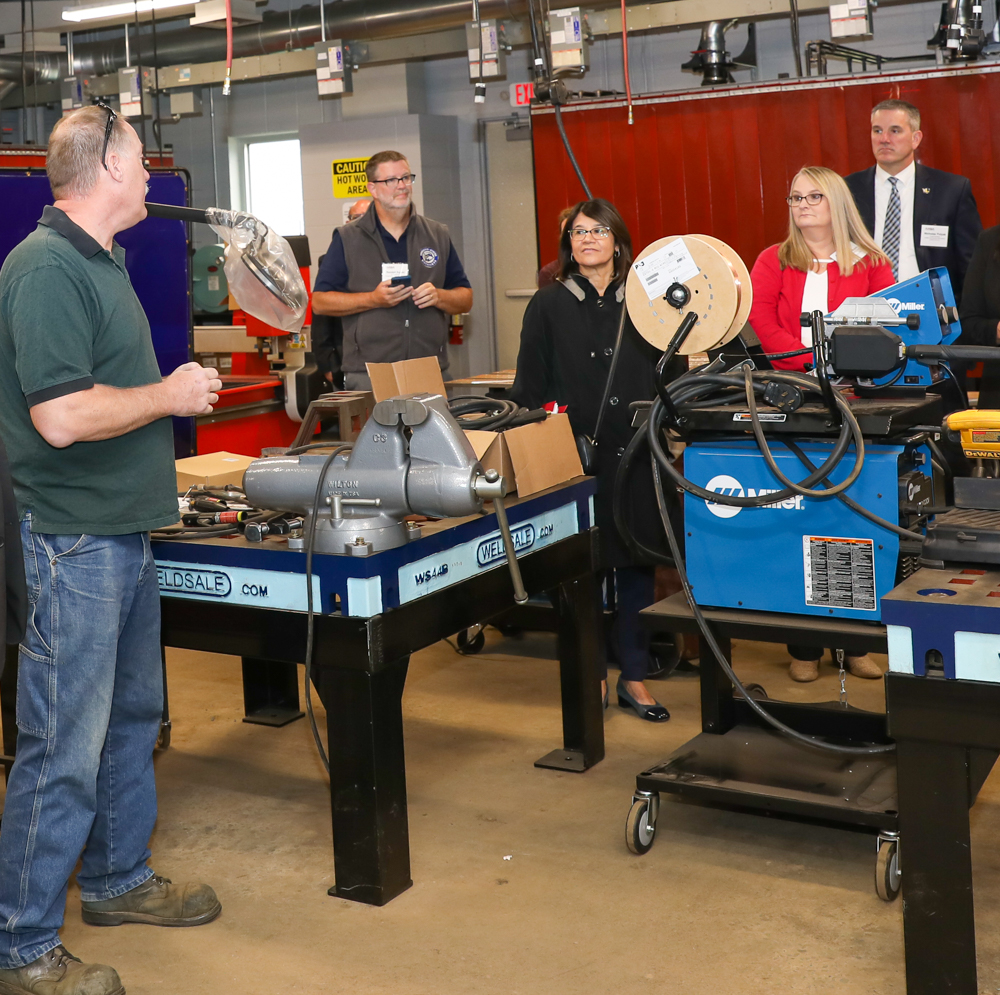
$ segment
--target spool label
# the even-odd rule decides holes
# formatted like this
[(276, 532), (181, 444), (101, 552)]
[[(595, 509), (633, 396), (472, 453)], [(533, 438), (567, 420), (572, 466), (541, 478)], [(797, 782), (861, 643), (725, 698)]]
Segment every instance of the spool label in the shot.
[(664, 296), (671, 285), (675, 283), (682, 284), (692, 279), (699, 274), (700, 270), (682, 238), (678, 238), (633, 264), (633, 269), (650, 300)]

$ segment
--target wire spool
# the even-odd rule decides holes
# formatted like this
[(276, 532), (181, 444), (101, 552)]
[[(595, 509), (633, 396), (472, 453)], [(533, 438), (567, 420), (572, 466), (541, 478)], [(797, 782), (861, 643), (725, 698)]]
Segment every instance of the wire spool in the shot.
[[(672, 235), (656, 240), (641, 251), (630, 269), (626, 283), (626, 304), (630, 318), (642, 337), (659, 350), (665, 350), (685, 315), (692, 310), (698, 314), (698, 321), (678, 351), (686, 356), (722, 346), (736, 336), (745, 324), (752, 302), (752, 288), (748, 270), (739, 255), (725, 243), (711, 236), (693, 235)], [(678, 295), (678, 302), (671, 302), (667, 293), (650, 298), (636, 271), (637, 266), (654, 253), (680, 240), (683, 246), (699, 272), (679, 283), (673, 282), (668, 290)]]

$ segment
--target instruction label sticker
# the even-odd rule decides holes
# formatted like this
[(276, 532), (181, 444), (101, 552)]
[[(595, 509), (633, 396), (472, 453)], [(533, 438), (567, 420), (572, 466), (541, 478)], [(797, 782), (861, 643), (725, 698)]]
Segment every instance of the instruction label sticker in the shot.
[(633, 264), (633, 268), (650, 300), (664, 296), (671, 285), (675, 283), (682, 284), (698, 275), (700, 270), (682, 238), (678, 238)]
[(844, 608), (875, 612), (877, 607), (875, 591), (874, 540), (836, 537), (827, 537), (804, 535), (803, 540), (805, 599), (807, 605), (828, 608)]
[(332, 171), (333, 193), (335, 198), (346, 198), (368, 196), (366, 169), (367, 158), (360, 159), (332, 160)]

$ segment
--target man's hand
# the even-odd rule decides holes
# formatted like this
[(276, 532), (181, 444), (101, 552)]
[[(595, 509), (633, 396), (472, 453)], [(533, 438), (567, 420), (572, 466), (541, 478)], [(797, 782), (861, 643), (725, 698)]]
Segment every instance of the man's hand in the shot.
[(212, 405), (218, 401), (218, 392), (222, 385), (215, 368), (203, 368), (199, 363), (191, 362), (179, 367), (163, 381), (163, 387), (168, 393), (168, 404), (170, 408), (170, 414), (180, 417), (187, 417), (211, 413), (213, 409)]
[(386, 280), (378, 284), (372, 294), (373, 307), (384, 308), (392, 308), (415, 294), (411, 285), (392, 285), (391, 280)]
[(439, 288), (428, 282), (415, 289), (413, 293), (414, 302), (418, 308), (423, 309), (429, 307), (440, 307), (441, 301)]

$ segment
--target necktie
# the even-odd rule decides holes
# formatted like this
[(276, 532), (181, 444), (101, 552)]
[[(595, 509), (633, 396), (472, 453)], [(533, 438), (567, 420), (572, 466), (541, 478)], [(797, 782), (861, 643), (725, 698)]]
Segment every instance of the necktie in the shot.
[(882, 248), (890, 260), (894, 279), (898, 281), (898, 271), (899, 261), (901, 208), (897, 177), (893, 176), (888, 178), (892, 188), (886, 210), (882, 239)]

